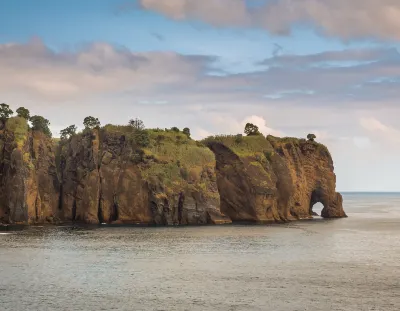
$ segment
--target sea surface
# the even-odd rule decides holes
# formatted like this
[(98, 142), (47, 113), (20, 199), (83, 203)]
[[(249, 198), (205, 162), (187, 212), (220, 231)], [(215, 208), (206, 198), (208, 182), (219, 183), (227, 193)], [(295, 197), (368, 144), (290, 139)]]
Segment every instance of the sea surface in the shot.
[(358, 193), (346, 193), (344, 197), (345, 210), (350, 218), (334, 220), (317, 219), (281, 225), (242, 226), (238, 225), (197, 227), (148, 228), (129, 227), (33, 227), (24, 230), (0, 232), (0, 310), (55, 310), (59, 311), (88, 310), (304, 310), (400, 310), (400, 194)]

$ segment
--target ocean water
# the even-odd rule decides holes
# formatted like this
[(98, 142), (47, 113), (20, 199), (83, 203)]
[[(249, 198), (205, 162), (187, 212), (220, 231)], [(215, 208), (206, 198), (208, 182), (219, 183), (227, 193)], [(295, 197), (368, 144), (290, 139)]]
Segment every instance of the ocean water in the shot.
[(256, 226), (231, 225), (227, 226), (156, 228), (108, 227), (92, 228), (50, 227), (32, 227), (27, 230), (0, 232), (0, 310), (69, 310), (304, 310), (400, 310), (400, 194), (370, 194), (348, 193), (344, 195), (345, 210), (350, 218), (334, 220), (315, 219), (282, 225)]

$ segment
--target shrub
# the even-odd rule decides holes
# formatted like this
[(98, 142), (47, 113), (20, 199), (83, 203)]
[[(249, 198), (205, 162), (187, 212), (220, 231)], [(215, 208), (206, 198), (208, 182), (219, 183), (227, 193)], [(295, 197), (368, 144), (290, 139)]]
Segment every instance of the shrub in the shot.
[(35, 115), (36, 116), (31, 117), (30, 120), (32, 124), (32, 129), (34, 130), (43, 132), (46, 135), (50, 137), (52, 137), (52, 134), (49, 128), (50, 123), (49, 120), (45, 119), (44, 117)]
[(183, 129), (183, 133), (189, 138), (191, 137), (191, 133), (189, 127), (188, 129), (187, 127)]
[(135, 133), (134, 135), (136, 143), (141, 147), (145, 147), (149, 146), (150, 143), (150, 139), (149, 134), (148, 132), (144, 130), (139, 130), (141, 131), (135, 131)]
[(243, 141), (243, 135), (241, 134), (237, 134), (235, 137), (235, 143), (238, 144), (242, 143)]
[(307, 135), (307, 139), (310, 141), (314, 141), (316, 139), (316, 135), (311, 133)]

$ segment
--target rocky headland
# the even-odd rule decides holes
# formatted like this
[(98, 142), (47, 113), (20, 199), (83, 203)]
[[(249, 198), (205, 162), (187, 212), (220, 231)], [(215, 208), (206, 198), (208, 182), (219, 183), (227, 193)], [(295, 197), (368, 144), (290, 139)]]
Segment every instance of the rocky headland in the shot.
[(224, 224), (234, 222), (280, 222), (313, 218), (312, 206), (318, 202), (323, 203), (322, 218), (346, 217), (342, 204), (342, 196), (335, 191), (336, 179), (332, 158), (327, 148), (312, 140), (255, 135), (243, 136), (239, 135), (210, 137), (200, 142), (191, 139), (189, 134), (175, 129), (138, 129), (131, 125), (123, 126), (110, 125), (87, 128), (81, 133), (72, 133), (60, 139), (53, 139), (42, 131), (29, 126), (27, 119), (19, 116), (9, 118), (2, 123), (0, 128), (0, 224), (55, 224), (75, 222), (93, 224), (187, 225)]

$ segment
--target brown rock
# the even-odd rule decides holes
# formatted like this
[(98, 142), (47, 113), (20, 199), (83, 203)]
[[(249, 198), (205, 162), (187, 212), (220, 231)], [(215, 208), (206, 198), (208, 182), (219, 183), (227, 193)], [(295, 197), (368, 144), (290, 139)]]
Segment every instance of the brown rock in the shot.
[[(121, 127), (116, 130), (112, 128), (85, 132), (84, 134), (75, 136), (59, 150), (64, 163), (61, 168), (62, 182), (62, 209), (65, 220), (92, 223), (182, 225), (221, 224), (231, 222), (228, 218), (221, 214), (219, 210), (219, 198), (215, 178), (215, 171), (209, 167), (202, 168), (200, 172), (196, 171), (192, 177), (196, 180), (191, 184), (182, 177), (182, 173), (176, 163), (171, 164), (171, 159), (167, 160), (145, 155), (143, 149), (132, 140), (132, 129), (128, 127)], [(172, 180), (163, 182), (156, 175), (164, 170), (168, 171)], [(205, 189), (198, 188), (197, 184), (207, 185)], [(206, 152), (210, 152), (207, 148), (203, 147)]]
[(28, 131), (26, 120), (16, 117), (8, 120), (5, 127), (0, 133), (0, 222), (9, 223), (41, 223), (46, 221), (46, 219), (52, 219), (55, 223), (58, 219), (59, 183), (56, 170), (55, 159), (55, 149), (52, 140), (40, 132)]
[(324, 146), (313, 142), (289, 138), (281, 139), (269, 136), (267, 140), (261, 136), (212, 141), (207, 144), (212, 151), (181, 133), (155, 130), (147, 132), (148, 137), (138, 137), (146, 142), (140, 145), (132, 127), (108, 126), (99, 130), (87, 131), (60, 142), (56, 148), (52, 140), (41, 133), (29, 131), (25, 119), (11, 118), (0, 131), (0, 223), (56, 223), (60, 221), (90, 223), (176, 225), (191, 225), (224, 224), (233, 221), (260, 222), (278, 222), (313, 217), (312, 205), (320, 201), (324, 206), (321, 216), (327, 218), (346, 217), (342, 207), (343, 199), (335, 190), (336, 179), (331, 156)]
[(281, 139), (270, 136), (266, 139), (262, 136), (255, 137), (245, 137), (242, 143), (228, 141), (211, 141), (207, 144), (216, 155), (217, 165), (218, 186), (221, 198), (221, 211), (235, 221), (249, 221), (253, 222), (282, 221), (312, 217), (312, 208), (315, 203), (320, 202), (324, 205), (321, 217), (330, 218), (347, 217), (342, 206), (342, 196), (335, 191), (336, 183), (332, 159), (325, 146), (313, 142), (291, 138)]

